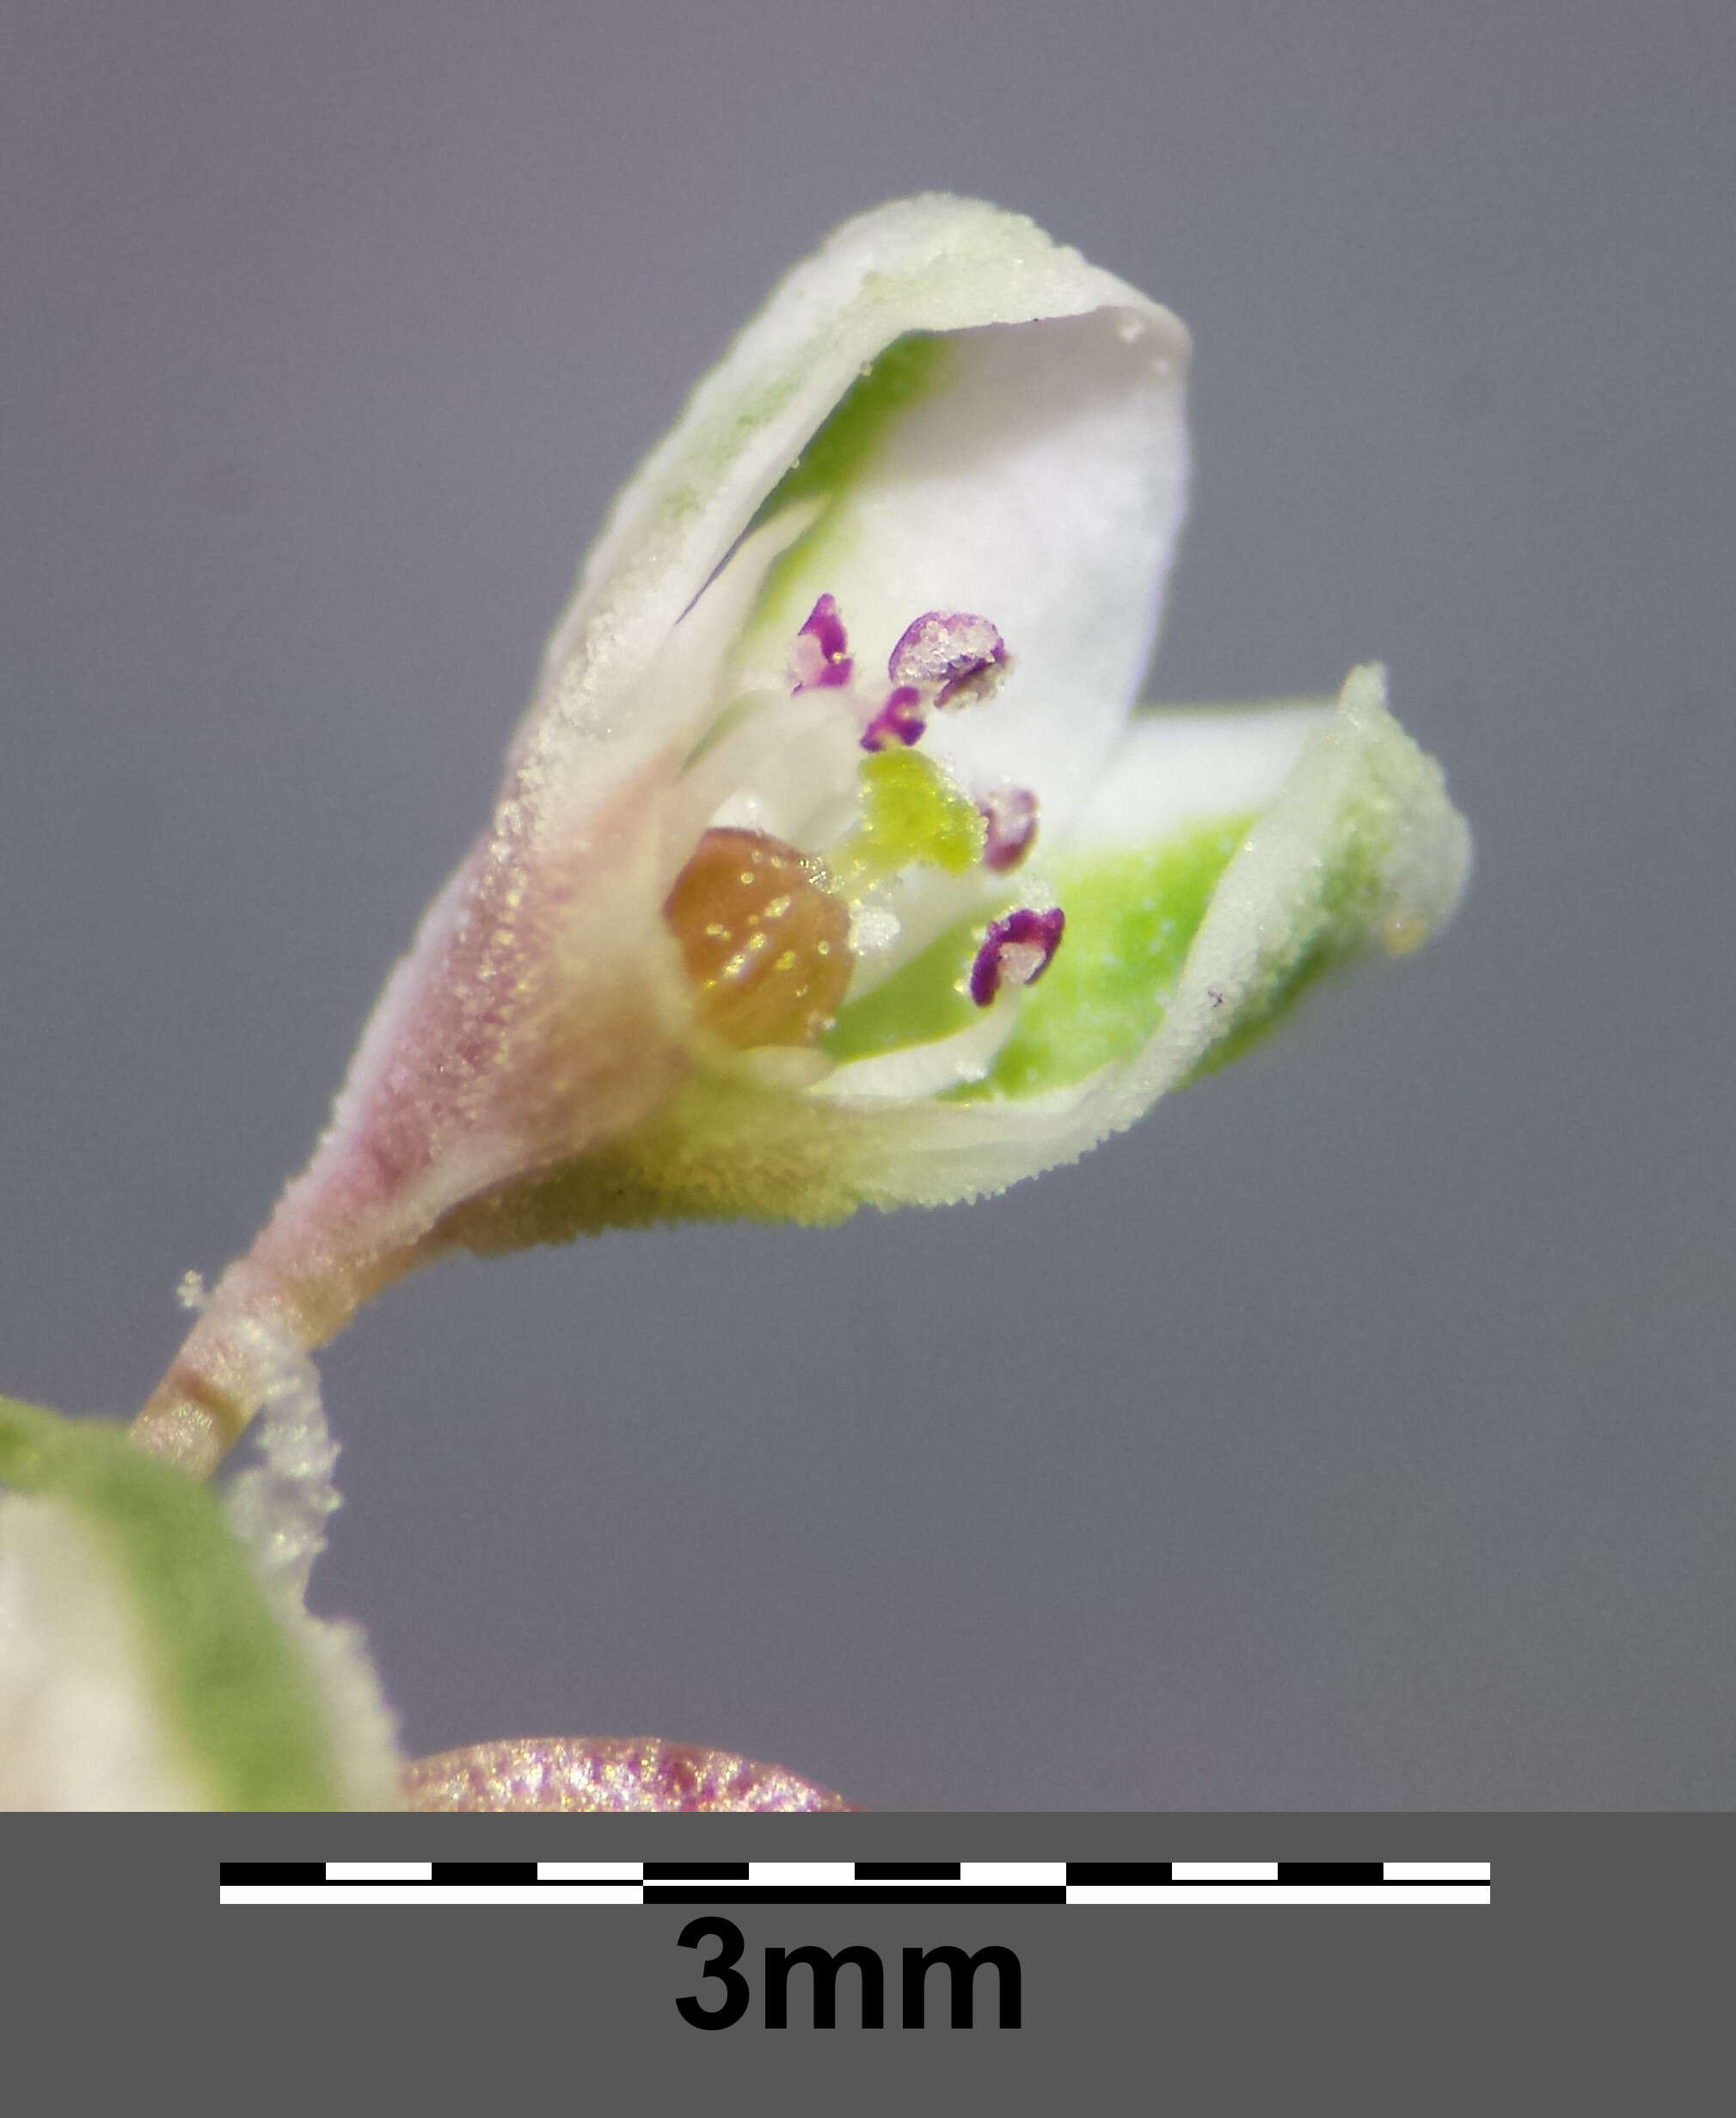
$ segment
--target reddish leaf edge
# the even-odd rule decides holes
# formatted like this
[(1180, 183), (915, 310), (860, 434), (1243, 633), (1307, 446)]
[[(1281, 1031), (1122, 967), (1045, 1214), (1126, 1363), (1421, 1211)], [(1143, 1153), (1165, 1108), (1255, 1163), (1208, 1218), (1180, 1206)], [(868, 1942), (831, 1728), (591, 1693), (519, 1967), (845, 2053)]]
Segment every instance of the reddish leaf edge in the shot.
[(407, 1807), (415, 1811), (526, 1812), (678, 1812), (847, 1811), (858, 1807), (835, 1792), (775, 1765), (721, 1750), (651, 1738), (542, 1737), (498, 1740), (453, 1749), (412, 1760), (404, 1770)]

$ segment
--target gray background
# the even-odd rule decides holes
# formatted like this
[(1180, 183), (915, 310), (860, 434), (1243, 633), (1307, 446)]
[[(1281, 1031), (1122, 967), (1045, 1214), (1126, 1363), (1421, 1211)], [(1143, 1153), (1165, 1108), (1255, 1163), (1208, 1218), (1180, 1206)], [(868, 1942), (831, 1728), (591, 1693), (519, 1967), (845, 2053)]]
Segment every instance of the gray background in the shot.
[(0, 13), (0, 1388), (70, 1409), (129, 1413), (176, 1342), (175, 1279), (241, 1249), (318, 1127), (363, 1015), (423, 904), (480, 824), (543, 635), (612, 490), (771, 279), (848, 211), (931, 185), (1013, 204), (1176, 307), (1196, 333), (1197, 491), (1154, 690), (1183, 698), (1326, 688), (1372, 653), (1477, 829), (1480, 869), (1459, 925), (1426, 956), (1323, 998), (1291, 1034), (1081, 1165), (982, 1207), (805, 1232), (696, 1228), (441, 1269), (383, 1299), (323, 1362), (347, 1495), (316, 1599), (365, 1619), (414, 1750), (511, 1732), (661, 1733), (781, 1760), (880, 1808), (1722, 1807), (1735, 1790), (1730, 932), (1734, 34), (1718, 5), (855, 4), (61, 4)]

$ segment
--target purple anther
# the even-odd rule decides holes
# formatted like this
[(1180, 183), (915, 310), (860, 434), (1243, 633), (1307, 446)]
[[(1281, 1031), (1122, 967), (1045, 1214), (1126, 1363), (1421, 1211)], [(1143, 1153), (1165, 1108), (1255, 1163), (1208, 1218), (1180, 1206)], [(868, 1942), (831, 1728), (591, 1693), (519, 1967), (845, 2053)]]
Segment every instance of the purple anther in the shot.
[(844, 686), (850, 679), (854, 665), (848, 654), (847, 635), (836, 600), (831, 593), (821, 594), (797, 635), (790, 660), (792, 691)]
[(939, 709), (952, 709), (978, 703), (991, 697), (1011, 666), (1005, 644), (997, 627), (985, 617), (972, 613), (929, 611), (911, 623), (896, 644), (888, 660), (888, 674), (894, 685), (917, 685), (930, 694)]
[(861, 739), (862, 748), (876, 752), (897, 742), (910, 746), (917, 741), (926, 727), (926, 713), (919, 691), (913, 686), (905, 685), (894, 690), (868, 723)]
[(1019, 866), (1034, 842), (1038, 826), (1038, 803), (1034, 792), (1022, 788), (1003, 787), (994, 789), (977, 804), (987, 826), (983, 863), (993, 872), (1007, 874)]
[(1064, 927), (1064, 913), (1058, 908), (1043, 911), (1021, 907), (991, 924), (975, 958), (968, 982), (971, 997), (978, 1007), (987, 1007), (1005, 983), (1027, 986), (1041, 977), (1058, 947)]

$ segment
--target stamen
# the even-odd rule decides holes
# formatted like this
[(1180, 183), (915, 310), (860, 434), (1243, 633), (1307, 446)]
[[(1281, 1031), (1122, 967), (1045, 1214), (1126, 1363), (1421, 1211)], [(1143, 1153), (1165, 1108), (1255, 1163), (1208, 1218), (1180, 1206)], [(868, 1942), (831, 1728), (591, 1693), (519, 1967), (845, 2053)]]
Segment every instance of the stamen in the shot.
[(1004, 642), (996, 625), (985, 617), (971, 613), (930, 611), (912, 621), (894, 647), (888, 660), (888, 676), (895, 686), (913, 685), (932, 693), (935, 706), (946, 711), (983, 702), (991, 696), (1011, 666)]
[(849, 908), (828, 886), (823, 869), (793, 846), (761, 832), (727, 826), (706, 832), (664, 904), (664, 917), (680, 946), (699, 1021), (721, 1041), (739, 1048), (810, 1045), (830, 1023), (843, 999), (852, 969)]
[(1044, 911), (1020, 907), (991, 924), (974, 961), (968, 982), (971, 998), (978, 1007), (987, 1007), (1005, 983), (1027, 986), (1041, 977), (1058, 947), (1064, 927), (1064, 913), (1058, 908)]
[(987, 828), (983, 857), (984, 864), (995, 873), (1009, 873), (1021, 863), (1035, 840), (1038, 826), (1038, 801), (1034, 791), (1021, 788), (1003, 787), (994, 789), (977, 804)]
[(911, 746), (919, 740), (926, 726), (926, 713), (917, 688), (906, 685), (895, 689), (868, 723), (861, 739), (861, 747), (870, 752), (879, 752), (895, 742)]
[(792, 691), (799, 692), (808, 689), (840, 687), (850, 684), (854, 665), (849, 655), (846, 632), (836, 599), (830, 592), (821, 594), (797, 635), (790, 659), (789, 672)]

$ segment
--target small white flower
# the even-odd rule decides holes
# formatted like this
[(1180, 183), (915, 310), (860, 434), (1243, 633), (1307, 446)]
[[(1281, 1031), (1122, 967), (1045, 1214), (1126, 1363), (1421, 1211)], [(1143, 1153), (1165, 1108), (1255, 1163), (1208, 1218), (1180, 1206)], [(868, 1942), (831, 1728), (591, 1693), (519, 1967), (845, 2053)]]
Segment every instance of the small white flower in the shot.
[(551, 644), (488, 828), (433, 906), (367, 1027), (328, 1133), (249, 1254), (230, 1270), (141, 1423), (156, 1446), (207, 1465), (252, 1412), (261, 1391), (249, 1333), (262, 1318), (315, 1346), (383, 1284), (456, 1247), (500, 1248), (682, 1215), (835, 1220), (859, 1207), (974, 1198), (1078, 1155), (1249, 1041), (1322, 967), (1369, 947), (1408, 950), (1451, 913), (1466, 873), (1469, 839), (1433, 767), (1388, 718), (1380, 671), (1354, 672), (1338, 703), (1136, 712), (1185, 496), (1187, 333), (1171, 314), (1011, 214), (939, 195), (893, 204), (850, 223), (782, 283), (623, 493)]

